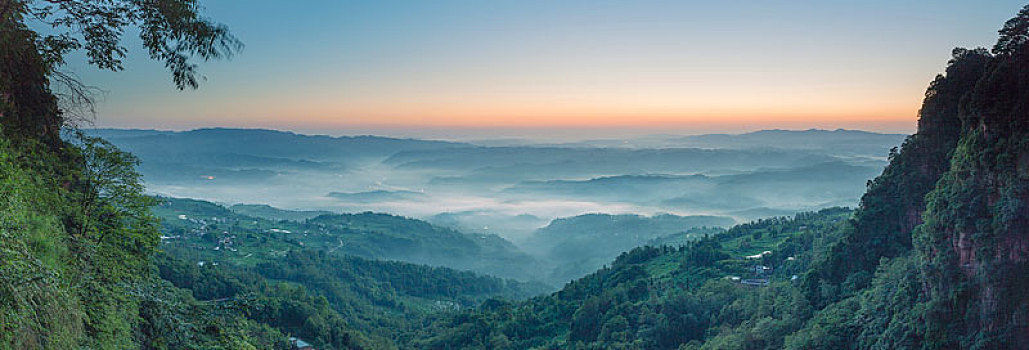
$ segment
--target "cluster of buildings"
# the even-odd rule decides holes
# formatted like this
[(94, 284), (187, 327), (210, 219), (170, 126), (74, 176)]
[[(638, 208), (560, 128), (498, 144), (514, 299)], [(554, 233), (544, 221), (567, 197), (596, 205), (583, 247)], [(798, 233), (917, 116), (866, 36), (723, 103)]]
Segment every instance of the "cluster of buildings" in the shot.
[[(770, 283), (770, 278), (775, 269), (771, 266), (760, 264), (756, 264), (749, 268), (753, 278), (742, 278), (738, 276), (727, 276), (726, 278), (745, 286), (761, 287), (766, 286)], [(757, 260), (772, 255), (772, 251), (765, 251), (759, 254), (751, 255), (741, 257), (745, 260)], [(786, 258), (786, 261), (796, 261), (795, 257), (790, 257)], [(796, 280), (798, 276), (794, 275), (790, 280)]]

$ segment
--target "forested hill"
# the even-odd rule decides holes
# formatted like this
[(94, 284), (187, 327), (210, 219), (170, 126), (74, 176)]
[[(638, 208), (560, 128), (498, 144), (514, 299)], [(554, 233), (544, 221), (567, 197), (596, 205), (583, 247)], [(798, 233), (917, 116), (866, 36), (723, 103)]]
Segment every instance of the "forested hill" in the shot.
[[(738, 326), (746, 320), (760, 321), (761, 330), (770, 332), (799, 328), (812, 312), (797, 285), (797, 275), (809, 269), (812, 262), (822, 259), (821, 253), (840, 238), (852, 211), (842, 208), (833, 208), (814, 213), (801, 213), (792, 218), (771, 218), (737, 226), (725, 232), (703, 238), (680, 247), (643, 247), (621, 254), (610, 266), (568, 284), (559, 292), (518, 303), (495, 300), (485, 303), (480, 309), (462, 313), (436, 323), (434, 328), (425, 330), (411, 346), (432, 349), (461, 348), (524, 349), (534, 348), (645, 349), (674, 349), (683, 344), (698, 345), (720, 330)], [(742, 342), (744, 338), (725, 340), (711, 339), (710, 348), (778, 348), (774, 339), (758, 339), (748, 335), (749, 346)]]
[[(83, 8), (92, 2), (66, 2), (89, 20), (104, 19), (84, 41), (38, 35), (23, 22), (30, 9), (21, 1), (0, 12), (0, 229), (0, 349), (290, 349), (289, 337), (299, 337), (321, 349), (990, 349), (1022, 349), (1029, 345), (1029, 5), (1004, 26), (993, 49), (955, 49), (945, 71), (929, 84), (920, 113), (918, 131), (889, 155), (889, 166), (869, 184), (857, 210), (834, 208), (760, 220), (704, 235), (681, 246), (641, 247), (622, 253), (609, 265), (548, 295), (519, 300), (537, 290), (532, 285), (445, 268), (337, 254), (338, 249), (373, 258), (414, 253), (373, 250), (383, 241), (404, 248), (420, 247), (478, 249), (474, 255), (493, 255), (503, 242), (479, 246), (457, 232), (390, 215), (370, 214), (308, 216), (259, 208), (236, 208), (266, 215), (296, 215), (304, 222), (258, 219), (203, 202), (182, 201), (159, 207), (159, 199), (145, 195), (135, 158), (101, 139), (73, 132), (61, 139), (66, 120), (48, 83), (70, 48), (81, 44), (100, 68), (120, 69), (120, 61), (110, 55), (125, 25), (145, 17), (144, 44), (165, 59), (179, 88), (198, 84), (186, 47), (214, 59), (234, 44), (224, 28), (201, 18), (194, 2), (178, 1), (174, 12), (147, 1)], [(394, 225), (415, 234), (391, 235)], [(174, 41), (163, 24), (174, 24)]]
[[(171, 252), (179, 252), (178, 256), (190, 260), (250, 265), (276, 258), (290, 251), (299, 250), (325, 251), (337, 255), (351, 255), (369, 259), (392, 260), (446, 267), (527, 281), (538, 275), (544, 268), (536, 259), (522, 252), (510, 242), (491, 234), (470, 234), (432, 225), (424, 221), (386, 214), (368, 212), (352, 214), (323, 213), (303, 220), (271, 220), (242, 214), (210, 202), (176, 198), (162, 198), (162, 202), (153, 211), (162, 220), (164, 238), (162, 249)], [(260, 214), (280, 216), (290, 212), (265, 208)], [(247, 210), (245, 206), (234, 208)], [(294, 216), (305, 212), (293, 212)]]
[[(488, 297), (521, 298), (538, 294), (550, 288), (445, 268), (335, 254), (298, 230), (296, 236), (285, 233), (299, 224), (246, 217), (207, 202), (175, 200), (156, 209), (157, 216), (177, 212), (161, 229), (150, 210), (156, 199), (143, 195), (137, 174), (132, 171), (133, 158), (96, 139), (85, 139), (81, 146), (65, 146), (80, 153), (86, 166), (81, 172), (56, 167), (61, 164), (45, 152), (31, 154), (32, 143), (13, 145), (6, 137), (0, 140), (0, 349), (142, 348), (147, 349), (289, 349), (288, 337), (297, 336), (323, 349), (389, 349), (406, 342), (405, 338), (437, 314), (471, 307)], [(64, 172), (79, 175), (79, 184), (97, 187), (69, 190), (58, 174)], [(368, 226), (383, 223), (358, 216), (350, 221)], [(354, 227), (340, 238), (360, 235), (362, 228)], [(390, 223), (401, 218), (372, 216)], [(283, 228), (275, 232), (268, 229), (273, 223)], [(252, 254), (234, 254), (249, 249)]]
[[(889, 155), (890, 165), (871, 183), (853, 215), (829, 211), (743, 225), (680, 248), (641, 248), (622, 255), (612, 266), (570, 284), (557, 293), (522, 303), (495, 302), (441, 321), (412, 345), (427, 348), (491, 348), (495, 349), (556, 348), (619, 349), (883, 349), (906, 348), (937, 349), (1016, 349), (1029, 345), (1029, 209), (1029, 5), (1002, 28), (994, 49), (955, 49), (945, 72), (930, 83), (920, 114), (919, 130)], [(747, 244), (761, 249), (740, 250), (745, 236)]]

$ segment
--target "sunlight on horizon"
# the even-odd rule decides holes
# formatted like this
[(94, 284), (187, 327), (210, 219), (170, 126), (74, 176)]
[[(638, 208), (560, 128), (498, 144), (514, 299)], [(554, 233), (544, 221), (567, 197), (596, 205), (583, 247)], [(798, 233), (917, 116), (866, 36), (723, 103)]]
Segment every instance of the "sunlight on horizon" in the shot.
[[(584, 1), (552, 2), (355, 2), (315, 1), (305, 6), (266, 0), (242, 3), (218, 2), (208, 4), (208, 15), (225, 23), (246, 45), (244, 52), (228, 62), (207, 62), (201, 69), (207, 77), (197, 91), (175, 92), (162, 65), (138, 50), (138, 38), (127, 38), (130, 49), (124, 73), (99, 72), (85, 67), (81, 55), (70, 58), (71, 69), (107, 92), (98, 107), (97, 126), (183, 130), (202, 127), (253, 127), (335, 134), (369, 133), (420, 137), (490, 130), (496, 135), (533, 135), (537, 131), (580, 137), (661, 132), (691, 133), (751, 131), (761, 129), (849, 128), (892, 133), (912, 133), (927, 82), (942, 71), (946, 56), (954, 46), (988, 46), (996, 36), (997, 25), (1021, 5), (1016, 0), (989, 3), (916, 1), (910, 2), (869, 1), (857, 4), (787, 3), (727, 3), (647, 1), (628, 4)], [(292, 25), (288, 33), (267, 24), (268, 19)]]

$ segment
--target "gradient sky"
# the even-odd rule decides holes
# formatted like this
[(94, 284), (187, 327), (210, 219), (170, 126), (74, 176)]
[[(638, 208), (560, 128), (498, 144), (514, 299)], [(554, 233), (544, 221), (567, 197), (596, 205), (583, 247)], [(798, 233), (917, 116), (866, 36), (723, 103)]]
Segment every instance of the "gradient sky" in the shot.
[(1024, 5), (1026, 0), (956, 1), (925, 0), (855, 1), (469, 1), (206, 0), (207, 15), (228, 25), (247, 47), (233, 60), (207, 63), (201, 68), (207, 79), (197, 91), (177, 92), (162, 64), (148, 60), (135, 39), (127, 42), (133, 50), (122, 73), (97, 72), (75, 58), (70, 67), (86, 82), (106, 90), (99, 107), (97, 126), (172, 129), (214, 126), (263, 127), (332, 134), (370, 133), (403, 136), (455, 136), (463, 131), (484, 136), (578, 133), (582, 136), (614, 136), (620, 133), (746, 131), (767, 128), (850, 128), (907, 133), (914, 130), (917, 110), (928, 82), (943, 69), (953, 47), (991, 46), (1001, 25)]

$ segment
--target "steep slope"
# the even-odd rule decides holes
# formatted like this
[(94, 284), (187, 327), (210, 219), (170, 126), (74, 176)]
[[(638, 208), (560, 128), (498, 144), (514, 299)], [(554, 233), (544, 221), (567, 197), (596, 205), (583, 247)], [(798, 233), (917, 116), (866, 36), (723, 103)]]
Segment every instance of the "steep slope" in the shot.
[(890, 152), (890, 163), (879, 177), (869, 182), (867, 191), (862, 197), (861, 204), (852, 222), (852, 230), (829, 255), (828, 259), (806, 276), (804, 284), (810, 299), (817, 305), (824, 306), (867, 286), (876, 266), (883, 257), (889, 258), (898, 256), (912, 249), (911, 231), (922, 222), (921, 214), (925, 209), (925, 197), (949, 166), (950, 158), (960, 135), (959, 105), (984, 73), (990, 55), (983, 50), (955, 49), (944, 75), (937, 76), (927, 89), (920, 115), (918, 132), (908, 138), (897, 152)]
[(13, 151), (6, 138), (0, 138), (0, 343), (0, 348), (63, 347), (71, 348), (84, 341), (86, 337), (82, 322), (83, 317), (76, 293), (67, 284), (62, 275), (71, 268), (63, 263), (70, 255), (60, 217), (49, 203), (61, 202), (59, 198), (48, 185), (36, 179), (34, 172), (20, 167), (15, 159), (18, 155)]
[(967, 89), (957, 108), (960, 136), (946, 170), (925, 198), (924, 224), (915, 228), (912, 234), (914, 250), (889, 261), (883, 260), (869, 288), (829, 306), (786, 342), (788, 348), (804, 349), (849, 346), (855, 348), (959, 348), (978, 349), (1023, 348), (1029, 339), (1029, 295), (1025, 292), (1029, 286), (1029, 232), (1025, 226), (1029, 221), (1029, 167), (1029, 60), (1029, 9), (1028, 5), (1001, 30), (1001, 37), (976, 84)]
[(236, 302), (226, 302), (214, 307), (199, 302), (187, 293), (150, 274), (149, 258), (158, 242), (158, 234), (135, 174), (131, 170), (132, 158), (97, 140), (84, 139), (81, 147), (66, 144), (62, 150), (65, 156), (81, 156), (63, 160), (46, 148), (28, 142), (13, 147), (6, 138), (0, 136), (0, 349), (146, 348), (285, 348), (285, 335), (246, 319), (238, 310)]
[[(1001, 37), (993, 51), (956, 49), (945, 76), (938, 77), (928, 89), (917, 133), (908, 139), (900, 151), (891, 153), (889, 167), (870, 186), (853, 218), (836, 222), (831, 228), (821, 225), (809, 233), (770, 228), (760, 223), (740, 226), (679, 249), (641, 248), (620, 256), (611, 267), (571, 283), (560, 292), (519, 304), (495, 303), (440, 323), (438, 335), (426, 335), (416, 345), (428, 348), (502, 348), (811, 349), (1024, 349), (1029, 341), (1029, 199), (1029, 5), (1001, 29)], [(748, 235), (773, 253), (755, 255), (751, 273), (772, 277), (733, 283), (732, 266), (745, 266), (730, 259), (734, 240)], [(768, 241), (768, 234), (792, 233), (786, 241)]]
[(928, 209), (925, 215), (926, 224), (916, 231), (916, 241), (927, 285), (930, 340), (945, 346), (978, 347), (990, 348), (1024, 346), (1029, 340), (1029, 210), (1029, 46), (1026, 42), (1029, 31), (1029, 6), (1004, 26), (1001, 39), (993, 50), (996, 56), (962, 108), (963, 132), (949, 170), (928, 198)]

